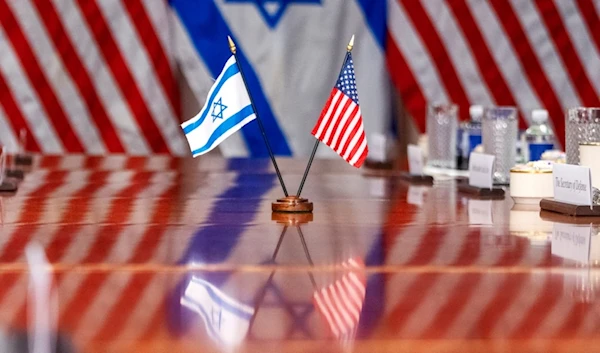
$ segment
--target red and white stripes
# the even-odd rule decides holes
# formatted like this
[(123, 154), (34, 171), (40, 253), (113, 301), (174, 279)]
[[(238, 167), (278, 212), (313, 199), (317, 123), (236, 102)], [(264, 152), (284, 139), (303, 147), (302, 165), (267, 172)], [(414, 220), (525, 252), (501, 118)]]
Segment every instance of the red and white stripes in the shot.
[(116, 153), (142, 154), (163, 153), (182, 155), (187, 152), (183, 136), (178, 126), (180, 107), (177, 85), (174, 74), (174, 50), (169, 41), (169, 17), (168, 4), (164, 1), (137, 0), (127, 1), (94, 0), (90, 1), (27, 0), (21, 1), (0, 0), (0, 78), (0, 126), (2, 142), (15, 149), (18, 131), (25, 129), (29, 136), (27, 149), (46, 153), (83, 152), (93, 154)]
[(526, 122), (532, 109), (543, 108), (548, 110), (558, 136), (564, 141), (564, 112), (572, 106), (599, 106), (600, 86), (594, 76), (600, 61), (600, 37), (597, 33), (598, 7), (588, 0), (568, 2), (557, 0), (540, 1), (530, 0), (491, 1), (472, 0), (441, 1), (434, 4), (427, 1), (389, 0), (387, 59), (392, 78), (402, 97), (407, 110), (413, 115), (419, 128), (423, 131), (425, 126), (425, 104), (451, 100), (460, 106), (461, 117), (467, 119), (469, 104), (515, 105), (519, 108), (522, 122)]
[(313, 296), (313, 300), (317, 309), (321, 313), (334, 336), (338, 339), (345, 341), (353, 339), (359, 320), (366, 293), (366, 278), (364, 272), (365, 266), (361, 259), (349, 259), (341, 265), (348, 271), (340, 279), (329, 285), (315, 292)]

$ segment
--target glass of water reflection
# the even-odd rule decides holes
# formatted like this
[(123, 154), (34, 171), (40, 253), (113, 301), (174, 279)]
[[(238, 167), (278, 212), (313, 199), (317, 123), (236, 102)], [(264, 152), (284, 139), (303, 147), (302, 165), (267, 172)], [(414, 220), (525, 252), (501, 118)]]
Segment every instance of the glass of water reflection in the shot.
[(510, 169), (515, 165), (516, 155), (516, 143), (518, 135), (518, 130), (517, 109), (514, 107), (493, 107), (485, 110), (484, 116), (482, 122), (482, 140), (485, 154), (495, 155), (494, 172), (494, 182), (500, 184), (507, 184), (510, 176)]

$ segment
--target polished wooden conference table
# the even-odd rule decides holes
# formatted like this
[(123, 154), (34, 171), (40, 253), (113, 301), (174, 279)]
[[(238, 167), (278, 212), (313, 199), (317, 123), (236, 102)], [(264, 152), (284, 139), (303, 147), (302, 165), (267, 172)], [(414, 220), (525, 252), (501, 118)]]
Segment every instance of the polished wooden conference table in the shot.
[[(595, 231), (584, 250), (577, 250), (585, 241), (552, 237), (556, 225), (572, 227), (576, 220), (514, 205), (510, 196), (500, 200), (475, 199), (458, 193), (454, 178), (439, 176), (433, 186), (412, 185), (388, 173), (354, 169), (340, 160), (316, 160), (302, 195), (315, 203), (313, 216), (281, 218), (271, 214), (271, 202), (283, 195), (269, 160), (151, 157), (36, 156), (16, 194), (0, 197), (0, 339), (10, 342), (35, 336), (34, 322), (47, 315), (68, 352), (534, 352), (598, 352), (600, 340), (600, 276), (595, 255), (600, 250)], [(290, 192), (296, 190), (306, 161), (282, 158), (278, 159)], [(355, 289), (364, 293), (357, 318), (348, 308), (347, 279), (355, 273)], [(32, 263), (24, 249), (43, 248), (48, 264)], [(330, 313), (320, 307), (314, 294), (329, 290)], [(34, 273), (52, 282), (47, 293), (32, 280)]]

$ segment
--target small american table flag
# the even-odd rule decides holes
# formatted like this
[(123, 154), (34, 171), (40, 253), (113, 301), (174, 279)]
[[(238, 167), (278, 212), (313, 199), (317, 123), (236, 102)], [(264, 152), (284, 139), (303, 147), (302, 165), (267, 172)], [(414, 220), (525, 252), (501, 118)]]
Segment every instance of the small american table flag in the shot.
[(316, 291), (313, 296), (313, 301), (317, 309), (324, 318), (327, 324), (336, 338), (342, 341), (351, 340), (356, 332), (366, 293), (366, 277), (364, 272), (365, 266), (363, 262), (360, 258), (351, 258), (341, 265), (348, 271), (338, 280), (324, 288)]
[(336, 84), (331, 93), (329, 98), (322, 111), (318, 121), (312, 131), (313, 135), (331, 148), (350, 164), (358, 168), (362, 165), (368, 154), (368, 149), (359, 102), (353, 63), (351, 53), (348, 53), (339, 76)]

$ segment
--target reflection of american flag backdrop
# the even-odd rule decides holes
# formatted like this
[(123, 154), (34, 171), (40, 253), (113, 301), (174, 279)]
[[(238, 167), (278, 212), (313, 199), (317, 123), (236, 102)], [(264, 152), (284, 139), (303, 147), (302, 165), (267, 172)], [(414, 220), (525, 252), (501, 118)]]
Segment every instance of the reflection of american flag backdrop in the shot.
[(564, 112), (569, 106), (599, 106), (600, 32), (600, 2), (591, 0), (564, 1), (560, 0), (518, 0), (496, 1), (474, 0), (432, 1), (390, 0), (388, 11), (388, 40), (387, 55), (391, 76), (402, 96), (404, 105), (413, 116), (420, 130), (425, 130), (425, 106), (427, 102), (452, 101), (459, 105), (461, 118), (467, 118), (469, 104), (515, 105), (521, 110), (522, 125), (527, 120), (532, 109), (543, 107), (548, 110), (557, 134), (564, 143)]
[[(146, 341), (167, 335), (165, 316), (167, 296), (178, 281), (172, 273), (147, 271), (102, 271), (113, 266), (152, 266), (174, 263), (183, 257), (199, 224), (214, 225), (207, 215), (219, 200), (213, 197), (227, 191), (233, 177), (227, 174), (217, 174), (209, 189), (191, 175), (196, 184), (186, 186), (171, 157), (40, 157), (37, 170), (28, 175), (16, 196), (4, 199), (2, 205), (3, 223), (0, 235), (0, 266), (12, 270), (0, 274), (0, 327), (22, 327), (26, 323), (28, 274), (25, 270), (23, 251), (28, 242), (35, 241), (43, 246), (49, 261), (58, 267), (54, 279), (60, 301), (59, 324), (77, 343), (93, 341), (103, 344), (110, 338)], [(504, 223), (494, 228), (471, 227), (460, 218), (466, 215), (459, 203), (451, 218), (443, 218), (437, 210), (440, 197), (449, 198), (450, 188), (430, 188), (424, 205), (426, 213), (404, 208), (404, 188), (389, 206), (389, 215), (383, 226), (383, 244), (364, 242), (362, 257), (381, 245), (384, 258), (367, 266), (385, 265), (389, 269), (402, 269), (401, 273), (393, 271), (381, 277), (384, 295), (375, 299), (383, 314), (370, 324), (384, 329), (372, 331), (375, 338), (422, 339), (457, 339), (554, 337), (571, 338), (596, 334), (600, 326), (596, 302), (582, 300), (581, 289), (594, 290), (590, 295), (597, 295), (597, 273), (586, 268), (574, 268), (566, 272), (556, 272), (555, 268), (569, 266), (570, 262), (551, 255), (549, 243), (534, 245), (527, 238), (507, 235)], [(223, 262), (256, 265), (271, 256), (272, 249), (258, 249), (256, 239), (270, 239), (274, 248), (280, 225), (273, 223), (272, 228), (246, 229)], [(299, 292), (287, 279), (294, 276), (283, 270), (279, 275), (282, 296), (291, 296)], [(377, 275), (375, 267), (368, 268), (364, 310), (358, 324), (359, 330), (368, 315), (369, 283)], [(312, 246), (316, 265), (329, 265), (331, 251), (315, 256), (323, 246)], [(373, 205), (364, 200), (344, 209), (344, 213), (363, 213)], [(262, 285), (251, 272), (240, 271), (240, 283), (247, 285), (249, 278)], [(254, 225), (265, 219), (259, 212), (246, 221)], [(192, 199), (176, 199), (182, 188)], [(372, 238), (366, 228), (357, 227), (365, 238)], [(316, 221), (304, 230), (309, 237), (316, 225)], [(303, 300), (311, 305), (311, 289)], [(323, 245), (335, 238), (334, 232), (331, 238), (323, 237)], [(494, 205), (506, 207), (505, 201), (494, 201)], [(64, 270), (79, 265), (83, 271)], [(352, 224), (340, 230), (346, 232), (357, 225)], [(340, 266), (340, 271), (345, 274), (353, 271)], [(268, 190), (277, 189), (277, 184), (269, 183)], [(308, 283), (305, 274), (301, 272), (302, 283)], [(100, 346), (98, 352), (113, 351)], [(291, 249), (299, 243), (286, 243)], [(216, 161), (208, 168), (218, 168)], [(319, 329), (317, 337), (325, 336)]]

